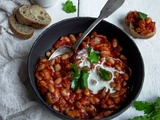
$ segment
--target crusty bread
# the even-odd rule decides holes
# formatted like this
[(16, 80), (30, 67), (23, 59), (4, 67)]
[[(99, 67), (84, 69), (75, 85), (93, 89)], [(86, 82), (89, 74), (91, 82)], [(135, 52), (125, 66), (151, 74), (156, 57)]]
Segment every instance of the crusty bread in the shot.
[(9, 18), (9, 24), (10, 28), (15, 35), (23, 39), (27, 39), (32, 37), (34, 32), (34, 28), (29, 26), (24, 25), (19, 23), (16, 18), (15, 13), (16, 12), (18, 8), (16, 8), (13, 13)]
[(130, 22), (127, 18), (127, 17), (132, 11), (131, 11), (127, 13), (127, 15), (126, 14), (124, 21), (125, 19), (125, 23), (128, 27), (130, 24)]
[(28, 25), (38, 29), (41, 28), (42, 28), (46, 26), (51, 22), (51, 18), (47, 12), (41, 7), (37, 5), (27, 5), (23, 4), (25, 5), (20, 6), (18, 10), (16, 12), (16, 16), (18, 21), (22, 24)]
[[(139, 33), (135, 31), (135, 27), (132, 22), (130, 22), (127, 18), (127, 17), (131, 12), (135, 12), (133, 11), (129, 11), (125, 17), (124, 20), (126, 25), (129, 26), (130, 31), (132, 36), (136, 38), (145, 39), (147, 39), (153, 37), (156, 33), (156, 26), (154, 27), (154, 31), (146, 35), (139, 34)], [(137, 10), (136, 12), (138, 12)]]
[(130, 30), (130, 31), (133, 37), (143, 39), (147, 39), (153, 37), (156, 33), (156, 28), (155, 26), (154, 31), (146, 35), (142, 35), (136, 32), (132, 23), (131, 22), (129, 26)]

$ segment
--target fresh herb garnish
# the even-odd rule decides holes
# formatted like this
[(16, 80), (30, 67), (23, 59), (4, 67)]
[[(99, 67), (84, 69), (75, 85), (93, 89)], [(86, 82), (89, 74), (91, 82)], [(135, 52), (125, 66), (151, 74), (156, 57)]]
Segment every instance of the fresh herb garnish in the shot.
[(108, 81), (112, 79), (112, 73), (111, 72), (106, 70), (102, 68), (99, 68), (99, 72), (101, 77), (103, 78), (101, 79)]
[(77, 6), (73, 5), (73, 2), (69, 0), (67, 0), (63, 6), (63, 10), (67, 13), (72, 13), (76, 11), (76, 7)]
[(155, 102), (138, 101), (135, 101), (134, 104), (133, 104), (136, 109), (136, 110), (141, 111), (145, 112), (144, 113), (144, 115), (142, 116), (137, 116), (132, 119), (128, 119), (131, 120), (160, 120), (160, 98), (159, 96)]
[(87, 88), (88, 88), (88, 82), (87, 81), (89, 74), (86, 70), (82, 70), (81, 74), (80, 83), (80, 87), (83, 91), (84, 90)]
[(143, 20), (145, 20), (146, 19), (148, 15), (144, 13), (140, 12), (139, 13), (139, 17)]
[(72, 64), (71, 67), (73, 70), (71, 72), (73, 76), (72, 79), (72, 86), (71, 86), (74, 91), (76, 91), (78, 89), (79, 85), (80, 72), (81, 72), (79, 68), (74, 64)]
[(71, 71), (72, 77), (72, 82), (71, 89), (72, 87), (73, 91), (76, 91), (79, 87), (83, 90), (86, 90), (84, 89), (88, 88), (88, 82), (87, 81), (89, 74), (87, 71), (82, 69), (82, 71), (75, 65), (77, 64), (72, 64), (71, 67), (73, 70)]
[(88, 60), (92, 63), (98, 62), (100, 58), (100, 57), (99, 53), (95, 51), (89, 46), (88, 49), (89, 57), (88, 55)]

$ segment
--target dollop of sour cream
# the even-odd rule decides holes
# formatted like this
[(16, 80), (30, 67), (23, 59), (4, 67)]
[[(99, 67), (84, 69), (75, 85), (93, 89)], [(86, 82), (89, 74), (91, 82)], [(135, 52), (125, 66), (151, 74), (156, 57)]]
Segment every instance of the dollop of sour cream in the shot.
[[(110, 85), (111, 82), (113, 82), (115, 77), (114, 72), (117, 72), (121, 74), (125, 73), (123, 71), (119, 71), (117, 70), (113, 67), (109, 67), (104, 65), (105, 60), (106, 61), (104, 58), (104, 61), (100, 63), (100, 62), (96, 64), (94, 68), (92, 69), (90, 69), (89, 74), (89, 76), (87, 82), (88, 80), (88, 88), (91, 90), (93, 94), (97, 94), (99, 90), (102, 90), (105, 86), (106, 88), (106, 92), (107, 92), (109, 88), (110, 92), (110, 93), (114, 93), (115, 91)], [(91, 63), (89, 62), (87, 58), (88, 58), (88, 54), (87, 49), (81, 49), (83, 50), (79, 51), (77, 57), (76, 55), (76, 59), (81, 59), (81, 63), (79, 65), (80, 69), (81, 68), (85, 66), (88, 66), (89, 68), (91, 67)], [(106, 70), (111, 72), (112, 74), (112, 79), (108, 81), (102, 80), (98, 72), (97, 73), (97, 68), (102, 68)]]

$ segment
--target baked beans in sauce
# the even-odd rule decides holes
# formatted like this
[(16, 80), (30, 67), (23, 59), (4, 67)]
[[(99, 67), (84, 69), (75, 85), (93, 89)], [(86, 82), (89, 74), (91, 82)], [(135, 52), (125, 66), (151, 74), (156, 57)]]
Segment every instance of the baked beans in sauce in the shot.
[[(127, 16), (127, 18), (129, 21), (130, 22), (133, 24), (135, 31), (136, 32), (144, 36), (145, 36), (153, 32), (154, 32), (155, 28), (155, 22), (152, 21), (152, 18), (148, 17), (147, 16), (146, 14), (136, 11), (131, 11)], [(141, 15), (145, 15), (147, 17), (142, 18)]]
[[(110, 42), (106, 36), (101, 34), (97, 34), (97, 32), (93, 32), (87, 36), (81, 44), (76, 54), (68, 53), (64, 54), (53, 59), (49, 60), (45, 58), (41, 57), (36, 67), (35, 73), (37, 86), (45, 101), (48, 104), (54, 109), (61, 113), (73, 118), (82, 119), (90, 119), (92, 118), (97, 119), (106, 117), (112, 114), (119, 109), (121, 105), (127, 97), (128, 83), (129, 78), (131, 74), (131, 70), (127, 64), (127, 58), (122, 53), (122, 47), (118, 44), (118, 40), (114, 37)], [(46, 56), (48, 57), (59, 47), (63, 45), (71, 45), (81, 36), (81, 32), (76, 36), (72, 34), (67, 36), (63, 36), (56, 42), (51, 50), (46, 52)], [(75, 89), (75, 83), (73, 83), (73, 66), (76, 66), (80, 72), (85, 70), (84, 75), (88, 77), (81, 77), (77, 80), (80, 85)], [(88, 48), (92, 48), (92, 53), (98, 55), (98, 61), (94, 61), (95, 58), (90, 56)], [(100, 69), (102, 69), (102, 73), (100, 73)], [(87, 58), (90, 57), (90, 60)]]

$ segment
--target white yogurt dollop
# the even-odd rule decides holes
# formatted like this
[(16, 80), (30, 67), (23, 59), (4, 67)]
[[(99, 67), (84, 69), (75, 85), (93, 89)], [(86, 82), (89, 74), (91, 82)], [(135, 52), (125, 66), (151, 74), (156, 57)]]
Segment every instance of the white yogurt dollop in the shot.
[[(104, 64), (105, 60), (101, 63), (99, 63), (95, 65), (94, 69), (91, 69), (89, 72), (89, 76), (87, 82), (88, 80), (88, 88), (94, 93), (92, 94), (97, 94), (99, 90), (102, 90), (105, 86), (106, 88), (106, 92), (107, 92), (109, 88), (110, 92), (110, 93), (114, 93), (115, 91), (110, 85), (110, 83), (114, 81), (115, 75), (114, 77), (114, 72), (120, 72), (118, 73), (123, 74), (123, 72), (121, 71), (119, 71), (112, 67), (105, 66)], [(88, 55), (87, 49), (84, 49), (80, 51), (77, 56), (76, 59), (81, 59), (81, 63), (79, 65), (81, 68), (85, 66), (88, 66), (90, 69), (91, 64), (90, 63), (87, 59)], [(111, 72), (112, 74), (112, 79), (108, 81), (106, 81), (102, 80), (97, 71), (97, 67), (98, 69), (99, 67)]]

